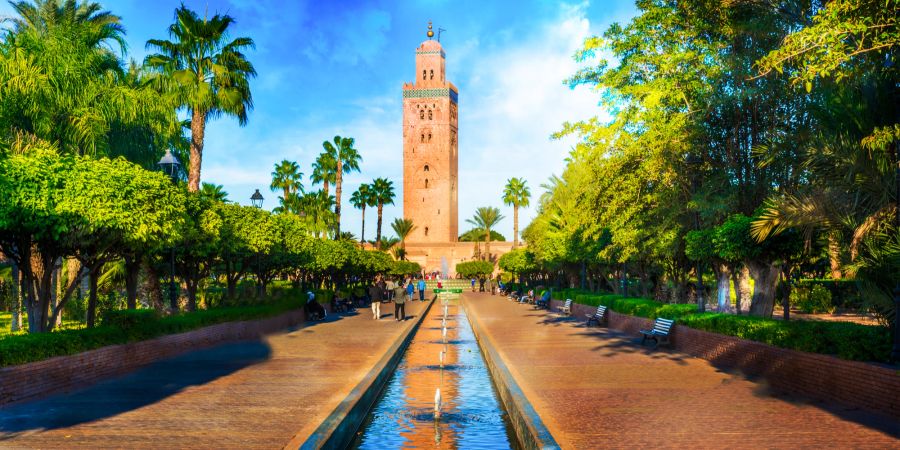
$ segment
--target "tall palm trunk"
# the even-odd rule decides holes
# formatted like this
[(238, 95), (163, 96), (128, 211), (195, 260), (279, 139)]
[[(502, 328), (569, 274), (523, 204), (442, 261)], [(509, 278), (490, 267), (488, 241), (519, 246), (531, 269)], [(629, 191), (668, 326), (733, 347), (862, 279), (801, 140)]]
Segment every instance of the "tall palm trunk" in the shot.
[(189, 165), (188, 190), (191, 192), (197, 192), (200, 188), (200, 179), (205, 129), (206, 113), (198, 110), (192, 110), (191, 131), (190, 160)]
[(330, 185), (328, 181), (327, 180), (323, 180), (323, 190), (325, 197), (328, 197), (329, 193), (329, 189)]
[(840, 245), (837, 234), (834, 231), (828, 234), (828, 253), (832, 279), (842, 279), (842, 270), (840, 256)]
[(514, 204), (514, 242), (513, 249), (517, 249), (519, 245), (519, 241), (518, 212), (519, 208), (518, 204)]
[(338, 153), (337, 158), (335, 182), (335, 198), (336, 196), (335, 209), (336, 220), (335, 229), (335, 239), (338, 239), (340, 235), (341, 213), (342, 176), (342, 159), (340, 153)]
[(361, 234), (361, 238), (360, 242), (364, 244), (365, 242), (364, 236), (365, 234), (365, 205), (363, 205), (361, 209), (362, 211), (362, 223)]
[(383, 203), (379, 202), (377, 206), (377, 218), (376, 241), (376, 247), (380, 248), (381, 239), (382, 221)]
[(491, 232), (490, 228), (486, 228), (486, 243), (485, 247), (486, 259), (487, 261), (491, 261), (490, 243), (491, 239)]

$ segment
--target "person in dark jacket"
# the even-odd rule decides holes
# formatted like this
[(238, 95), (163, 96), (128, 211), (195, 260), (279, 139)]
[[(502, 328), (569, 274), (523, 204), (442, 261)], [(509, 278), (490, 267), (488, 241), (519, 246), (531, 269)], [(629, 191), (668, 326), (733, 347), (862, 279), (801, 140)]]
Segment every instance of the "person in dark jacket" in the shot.
[(405, 302), (406, 292), (401, 282), (397, 284), (394, 290), (394, 299), (393, 299), (395, 306), (395, 319), (398, 321), (405, 321)]
[(374, 320), (378, 320), (380, 317), (380, 309), (382, 298), (382, 290), (376, 282), (368, 287), (371, 300), (371, 306)]

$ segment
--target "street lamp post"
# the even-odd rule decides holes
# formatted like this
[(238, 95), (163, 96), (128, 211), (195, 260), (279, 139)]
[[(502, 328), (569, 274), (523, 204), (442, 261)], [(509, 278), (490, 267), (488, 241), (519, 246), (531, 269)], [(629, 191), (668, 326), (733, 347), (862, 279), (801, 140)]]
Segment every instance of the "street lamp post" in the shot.
[[(261, 209), (263, 204), (264, 198), (257, 188), (254, 193), (251, 195), (250, 199), (252, 206), (258, 209)], [(261, 297), (263, 293), (262, 290), (262, 285), (260, 277), (261, 267), (260, 257), (260, 253), (258, 251), (257, 254), (257, 296)]]
[[(180, 164), (176, 157), (167, 149), (165, 154), (157, 164), (163, 172), (168, 175), (173, 183), (176, 183), (178, 178), (178, 168)], [(169, 298), (170, 308), (173, 313), (178, 310), (175, 277), (175, 248), (173, 244), (170, 250), (170, 269), (169, 292)]]

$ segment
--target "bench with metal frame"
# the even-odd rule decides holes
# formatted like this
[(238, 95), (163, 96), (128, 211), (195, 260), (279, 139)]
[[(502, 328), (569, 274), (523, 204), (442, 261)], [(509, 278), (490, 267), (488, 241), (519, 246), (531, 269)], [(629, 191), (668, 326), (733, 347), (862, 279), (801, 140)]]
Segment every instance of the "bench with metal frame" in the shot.
[(669, 337), (671, 329), (675, 321), (670, 319), (657, 318), (654, 322), (654, 327), (650, 330), (639, 330), (643, 337), (641, 342), (642, 346), (647, 339), (651, 339), (658, 345), (662, 343), (669, 344)]
[(591, 314), (586, 314), (587, 319), (587, 326), (590, 327), (592, 322), (596, 322), (599, 327), (606, 315), (607, 307), (599, 304), (595, 313)]

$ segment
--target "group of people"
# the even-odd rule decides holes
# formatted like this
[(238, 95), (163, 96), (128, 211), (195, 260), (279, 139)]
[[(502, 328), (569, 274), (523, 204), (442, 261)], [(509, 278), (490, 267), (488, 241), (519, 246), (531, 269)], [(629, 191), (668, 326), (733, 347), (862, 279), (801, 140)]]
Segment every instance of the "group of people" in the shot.
[(496, 290), (498, 285), (502, 287), (502, 281), (499, 275), (497, 275), (496, 281), (489, 277), (481, 276), (478, 280), (474, 277), (471, 278), (471, 288), (472, 292), (476, 292), (476, 280), (479, 286), (478, 291), (481, 292), (486, 292), (490, 291), (491, 295), (496, 295)]
[(371, 306), (374, 320), (379, 320), (381, 316), (381, 312), (380, 308), (383, 301), (393, 301), (395, 306), (394, 317), (396, 321), (403, 321), (406, 319), (405, 310), (405, 303), (414, 301), (415, 292), (418, 292), (419, 301), (425, 301), (425, 296), (426, 284), (424, 279), (419, 277), (418, 282), (411, 278), (405, 279), (401, 278), (397, 279), (391, 278), (378, 277), (374, 283), (369, 286), (368, 291), (372, 302)]

